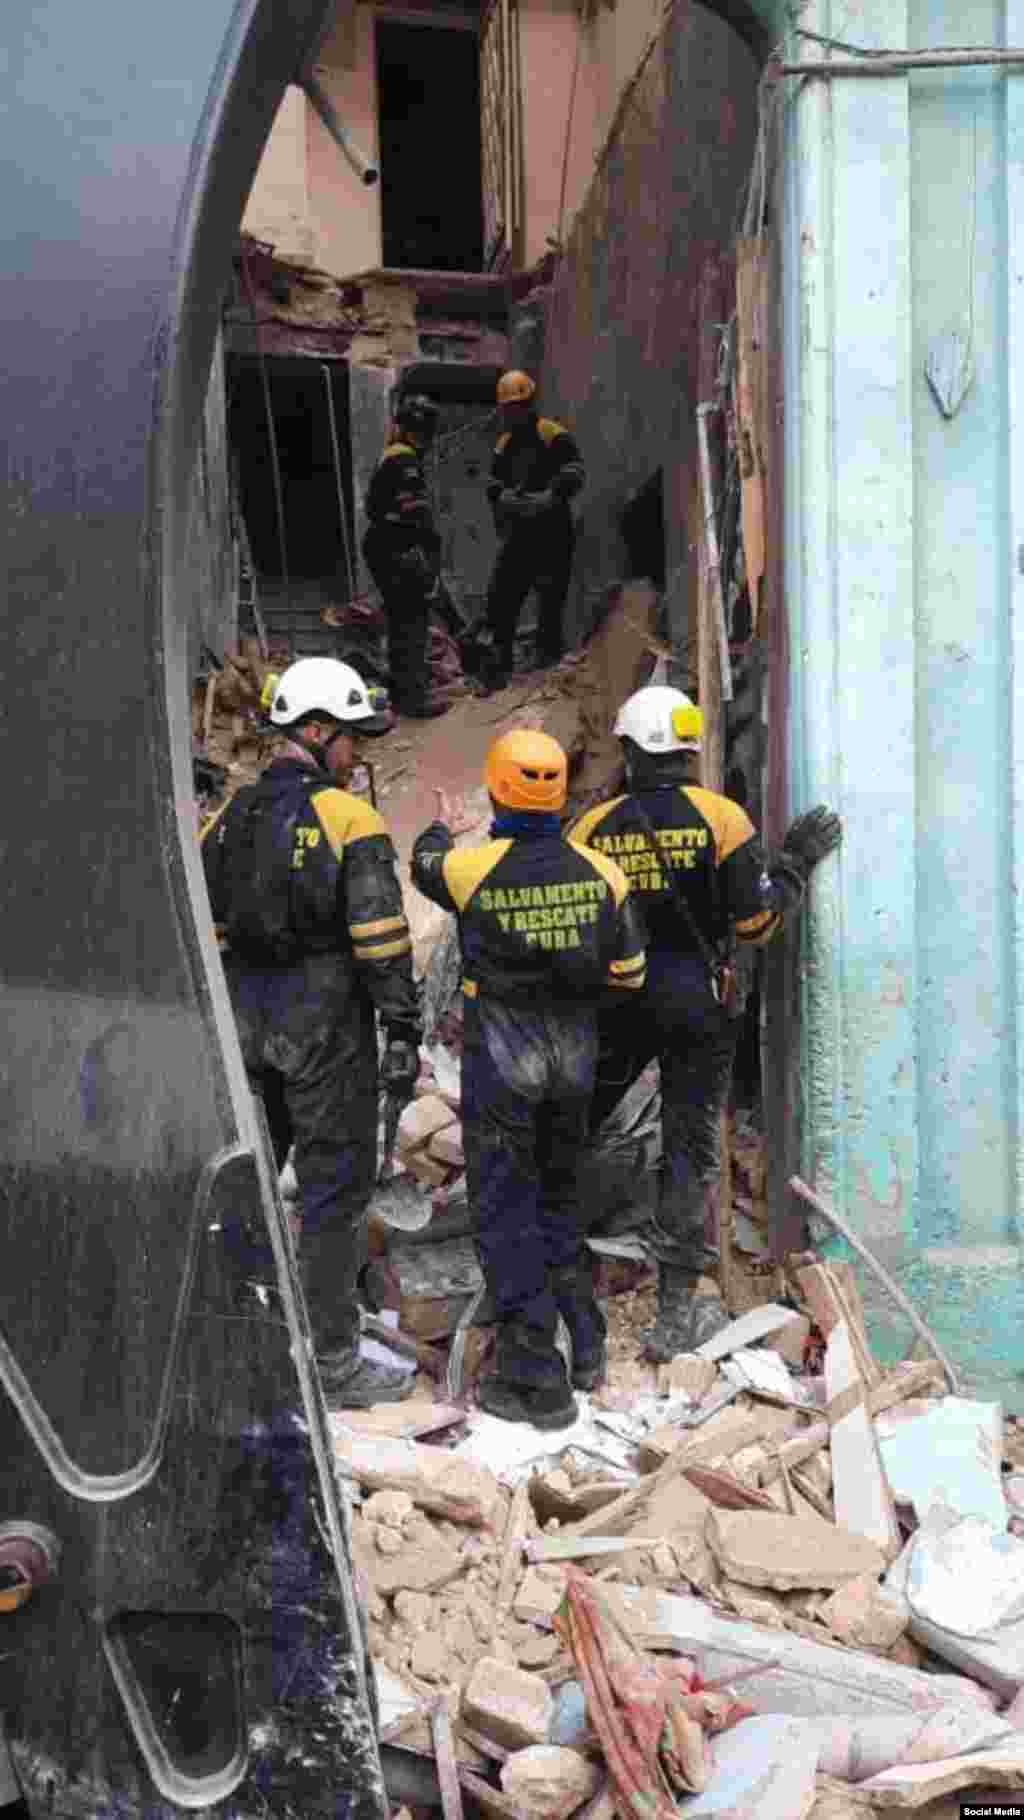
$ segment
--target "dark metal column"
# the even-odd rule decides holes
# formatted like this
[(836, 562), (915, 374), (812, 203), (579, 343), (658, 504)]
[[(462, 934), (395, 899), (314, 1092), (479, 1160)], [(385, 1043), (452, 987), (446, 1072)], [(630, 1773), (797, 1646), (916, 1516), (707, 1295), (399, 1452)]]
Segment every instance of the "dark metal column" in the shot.
[(385, 1815), (348, 1548), (292, 1252), (242, 1070), (196, 854), (186, 660), (192, 601), (184, 584), (189, 490), (221, 301), (243, 204), (281, 96), (313, 50), (329, 0), (6, 0), (1, 31), (8, 54), (8, 153), (0, 227), (0, 432), (6, 440), (1, 499), (9, 578), (2, 644), (0, 996), (4, 1033), (0, 1067), (0, 1515), (50, 1527), (63, 1543), (59, 1576), (0, 1624), (0, 1708), (30, 1805), (38, 1814), (156, 1819), (190, 1808), (231, 1817)]

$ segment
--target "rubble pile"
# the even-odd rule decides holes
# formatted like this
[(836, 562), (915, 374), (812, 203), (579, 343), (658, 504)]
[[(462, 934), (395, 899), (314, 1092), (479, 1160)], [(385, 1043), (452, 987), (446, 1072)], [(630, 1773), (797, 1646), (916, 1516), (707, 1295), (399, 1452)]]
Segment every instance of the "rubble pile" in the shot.
[(847, 1820), (863, 1812), (954, 1820), (961, 1799), (1004, 1801), (1024, 1784), (1024, 1550), (1016, 1497), (1024, 1459), (1024, 1428), (994, 1405), (951, 1393), (938, 1359), (907, 1361), (883, 1372), (871, 1354), (853, 1271), (804, 1254), (787, 1260), (787, 1300), (747, 1311), (702, 1348), (625, 1385), (615, 1364), (607, 1388), (581, 1400), (578, 1423), (557, 1435), (499, 1422), (436, 1391), (404, 1405), (332, 1417), (339, 1473), (352, 1509), (353, 1544), (379, 1686), (385, 1775), (413, 1809), (446, 1806), (431, 1720), (441, 1704), (450, 1721), (458, 1782), (471, 1807), (504, 1820), (605, 1820), (637, 1810), (780, 1820)]

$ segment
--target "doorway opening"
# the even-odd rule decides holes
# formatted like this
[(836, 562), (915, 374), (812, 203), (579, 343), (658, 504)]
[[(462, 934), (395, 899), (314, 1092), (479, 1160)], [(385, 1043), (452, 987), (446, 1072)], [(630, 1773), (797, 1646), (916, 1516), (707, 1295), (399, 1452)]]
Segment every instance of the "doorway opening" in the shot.
[(404, 269), (479, 271), (483, 268), (483, 210), (481, 165), (479, 44), (475, 31), (431, 25), (414, 25), (376, 19), (376, 52), (379, 122), (383, 266)]
[[(269, 637), (294, 640), (300, 655), (332, 650), (336, 639), (321, 619), (325, 607), (347, 603), (352, 596), (355, 555), (348, 364), (341, 360), (323, 361), (294, 356), (268, 356), (265, 363), (273, 428), (272, 437), (260, 361), (252, 355), (227, 356), (228, 431), (235, 510), (244, 525), (253, 572)], [(283, 513), (279, 511), (274, 469), (275, 442)]]

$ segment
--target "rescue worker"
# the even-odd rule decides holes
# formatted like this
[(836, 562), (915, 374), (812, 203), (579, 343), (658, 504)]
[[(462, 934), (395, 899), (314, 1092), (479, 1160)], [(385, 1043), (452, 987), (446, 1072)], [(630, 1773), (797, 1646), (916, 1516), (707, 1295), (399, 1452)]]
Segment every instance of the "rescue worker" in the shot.
[(785, 912), (800, 905), (811, 869), (841, 840), (841, 822), (822, 806), (793, 822), (778, 856), (766, 862), (751, 820), (738, 804), (697, 784), (703, 716), (685, 694), (671, 687), (648, 686), (627, 699), (612, 730), (622, 743), (628, 791), (589, 810), (573, 825), (570, 838), (616, 860), (643, 906), (649, 931), (646, 985), (617, 1018), (602, 1017), (598, 1080), (591, 1110), (591, 1129), (596, 1131), (649, 1063), (656, 1058), (661, 1070), (663, 1153), (659, 1199), (648, 1242), (658, 1264), (657, 1322), (644, 1338), (646, 1356), (662, 1362), (699, 1346), (728, 1322), (713, 1275), (718, 1255), (705, 1230), (706, 1191), (718, 1172), (718, 1132), (740, 1026), (729, 957), (732, 939), (763, 945), (777, 932)]
[(457, 850), (443, 818), (419, 835), (413, 850), (412, 879), (421, 892), (458, 917), (464, 976), (462, 1118), (469, 1191), (488, 1299), (498, 1324), (496, 1372), (479, 1391), (480, 1407), (499, 1417), (554, 1429), (572, 1423), (577, 1410), (556, 1338), (558, 1315), (564, 1317), (572, 1341), (574, 1386), (591, 1389), (605, 1376), (605, 1330), (576, 1208), (576, 1180), (597, 1059), (597, 1005), (606, 992), (624, 1000), (640, 992), (644, 978), (644, 935), (625, 877), (613, 861), (564, 840), (559, 819), (567, 788), (567, 757), (555, 739), (533, 730), (513, 730), (495, 741), (486, 757), (485, 778), (494, 813), (489, 842)]
[(532, 587), (538, 595), (537, 656), (539, 668), (557, 663), (564, 651), (563, 615), (570, 581), (576, 533), (570, 503), (584, 486), (585, 470), (578, 445), (565, 425), (536, 413), (534, 381), (522, 370), (503, 373), (496, 388), (501, 428), (496, 444), (487, 491), (500, 544), (487, 595), (480, 665), (481, 682), (488, 692), (505, 686), (513, 667), (514, 644), (520, 612)]
[(427, 397), (414, 393), (400, 399), (395, 412), (395, 435), (384, 450), (372, 477), (366, 499), (368, 526), (362, 545), (363, 554), (382, 599), (387, 622), (391, 695), (395, 708), (404, 718), (429, 719), (446, 713), (448, 705), (429, 701), (427, 654), (430, 609), (439, 592), (441, 538), (436, 528), (423, 463), (436, 435), (439, 408)]
[(378, 1054), (375, 1013), (384, 1027), (386, 1046), (380, 1072), (387, 1092), (409, 1099), (418, 1073), (421, 1024), (396, 858), (386, 825), (375, 809), (343, 788), (353, 768), (357, 738), (381, 736), (394, 726), (391, 716), (377, 710), (362, 678), (348, 665), (326, 658), (304, 658), (272, 681), (269, 722), (287, 733), (287, 744), (255, 784), (241, 788), (202, 832), (202, 855), (213, 915), (225, 943), (224, 964), (249, 1081), (266, 1103), (277, 1167), (281, 1169), (292, 1138), (302, 1220), (299, 1256), (321, 1379), (329, 1400), (349, 1409), (400, 1399), (411, 1389), (411, 1378), (360, 1359), (357, 1280), (365, 1258), (367, 1205), (375, 1183), (377, 1162)]

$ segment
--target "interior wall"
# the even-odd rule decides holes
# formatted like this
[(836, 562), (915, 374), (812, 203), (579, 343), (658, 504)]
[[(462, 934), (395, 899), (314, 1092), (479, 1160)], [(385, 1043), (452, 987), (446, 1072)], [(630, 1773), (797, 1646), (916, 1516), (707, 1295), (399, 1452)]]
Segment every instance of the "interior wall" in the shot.
[(695, 486), (695, 296), (697, 275), (707, 254), (728, 248), (752, 160), (756, 133), (758, 67), (752, 52), (727, 25), (690, 0), (677, 0), (671, 19), (638, 79), (576, 221), (548, 305), (541, 396), (544, 409), (570, 423), (581, 443), (587, 467), (572, 604), (578, 630), (588, 627), (609, 585), (623, 576), (626, 553), (617, 522), (628, 497), (661, 469), (669, 598), (675, 634), (684, 635), (696, 572), (692, 553)]

